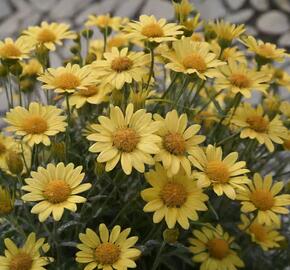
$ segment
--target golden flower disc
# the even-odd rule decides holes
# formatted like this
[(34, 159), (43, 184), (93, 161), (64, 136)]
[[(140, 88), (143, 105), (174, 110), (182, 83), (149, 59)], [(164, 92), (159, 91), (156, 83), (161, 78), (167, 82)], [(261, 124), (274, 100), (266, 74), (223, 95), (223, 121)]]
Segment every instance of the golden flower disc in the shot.
[(54, 33), (49, 29), (43, 29), (38, 33), (37, 37), (37, 40), (42, 43), (49, 42), (54, 42), (56, 39), (56, 37)]
[(257, 132), (263, 132), (267, 131), (269, 122), (262, 116), (255, 115), (247, 118), (246, 122), (251, 126), (249, 127)]
[(0, 155), (4, 154), (6, 151), (6, 146), (2, 143), (0, 141)]
[(215, 258), (221, 260), (227, 256), (229, 251), (229, 247), (228, 243), (224, 240), (215, 238), (216, 239), (209, 240), (207, 244), (210, 256)]
[(163, 37), (164, 35), (163, 29), (161, 27), (158, 23), (151, 23), (144, 26), (141, 31), (141, 34), (145, 36), (150, 38)]
[(250, 81), (246, 75), (245, 74), (241, 74), (237, 73), (236, 74), (232, 74), (229, 79), (232, 85), (233, 85), (240, 88), (246, 88), (250, 86)]
[(55, 80), (55, 84), (58, 88), (65, 89), (73, 89), (79, 86), (80, 85), (80, 81), (78, 77), (77, 77), (73, 74), (69, 72), (64, 72), (57, 76), (56, 76)]
[(183, 185), (182, 185), (178, 183), (168, 182), (163, 188), (160, 195), (162, 197), (161, 198), (167, 207), (181, 207), (185, 202), (187, 198), (187, 193)]
[(251, 233), (253, 233), (254, 234), (256, 239), (259, 241), (264, 242), (267, 237), (267, 230), (262, 225), (258, 224), (252, 224), (249, 229)]
[(111, 67), (114, 71), (119, 72), (121, 72), (129, 70), (133, 65), (133, 63), (131, 59), (125, 56), (123, 57), (119, 57), (114, 59), (111, 63)]
[(230, 177), (230, 173), (227, 166), (222, 162), (220, 161), (209, 161), (206, 168), (206, 173), (210, 180), (221, 183), (227, 183)]
[(200, 55), (196, 54), (193, 54), (189, 55), (184, 58), (182, 63), (185, 68), (189, 69), (194, 69), (200, 72), (204, 72), (206, 70), (207, 66), (205, 61)]
[(270, 210), (274, 205), (274, 198), (272, 194), (269, 190), (263, 189), (257, 189), (251, 193), (250, 198), (254, 205), (260, 210), (267, 211), (265, 210)]
[(78, 93), (83, 96), (88, 97), (92, 96), (98, 93), (99, 90), (97, 86), (91, 85), (93, 86), (89, 86), (85, 89), (82, 89), (78, 90)]
[(9, 270), (30, 270), (33, 262), (31, 256), (24, 252), (21, 252), (16, 255), (12, 257), (9, 267)]
[(54, 180), (50, 182), (49, 182), (43, 192), (44, 197), (51, 203), (54, 204), (60, 203), (66, 201), (69, 196), (71, 193), (71, 189), (69, 185), (63, 180)]
[(103, 265), (111, 265), (113, 264), (119, 259), (120, 255), (121, 252), (119, 247), (115, 244), (111, 243), (100, 243), (102, 244), (98, 245), (95, 251), (95, 257), (97, 262)]
[(164, 136), (163, 141), (164, 147), (166, 150), (172, 154), (177, 155), (182, 155), (185, 153), (186, 149), (186, 145), (185, 141), (183, 137), (180, 133), (168, 133), (168, 134)]
[(17, 57), (21, 56), (21, 52), (14, 44), (8, 43), (9, 44), (4, 44), (0, 51), (0, 54), (5, 57), (9, 58), (10, 57)]
[(134, 129), (130, 128), (121, 128), (117, 130), (116, 130), (114, 134), (113, 135), (113, 145), (118, 149), (121, 151), (126, 152), (132, 152), (136, 147), (140, 139), (139, 135), (138, 135)]
[(26, 119), (26, 121), (24, 121), (23, 126), (22, 125), (23, 130), (29, 134), (39, 134), (44, 133), (47, 129), (48, 128), (47, 121), (41, 117), (36, 115), (37, 116), (31, 116)]

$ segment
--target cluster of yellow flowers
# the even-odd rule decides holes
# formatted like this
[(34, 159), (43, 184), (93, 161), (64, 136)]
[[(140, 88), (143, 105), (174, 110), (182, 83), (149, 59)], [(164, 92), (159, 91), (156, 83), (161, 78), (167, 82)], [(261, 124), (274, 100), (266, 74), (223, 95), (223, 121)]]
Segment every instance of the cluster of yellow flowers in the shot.
[[(85, 269), (123, 270), (136, 267), (146, 254), (145, 240), (160, 240), (162, 229), (164, 239), (154, 261), (139, 265), (137, 269), (198, 269), (194, 268), (168, 268), (161, 260), (161, 252), (165, 253), (166, 245), (185, 244), (193, 255), (191, 267), (197, 265), (202, 270), (233, 270), (240, 268), (254, 269), (237, 247), (253, 242), (265, 251), (279, 248), (286, 239), (281, 226), (289, 221), (290, 194), (284, 182), (276, 180), (289, 175), (290, 123), (290, 103), (280, 92), (290, 90), (290, 77), (277, 62), (283, 63), (289, 55), (285, 50), (247, 35), (245, 26), (232, 24), (222, 21), (208, 22), (200, 20), (200, 16), (188, 0), (173, 2), (178, 23), (141, 14), (138, 21), (108, 15), (90, 15), (82, 32), (72, 32), (68, 24), (42, 22), (40, 26), (29, 26), (16, 41), (8, 38), (0, 42), (0, 77), (7, 101), (7, 112), (4, 118), (5, 128), (0, 135), (0, 215), (4, 217), (0, 225), (11, 224), (22, 237), (32, 230), (23, 246), (17, 247), (11, 239), (5, 238), (5, 256), (0, 256), (0, 270), (33, 270), (56, 269), (64, 269), (72, 261), (63, 259), (62, 231), (71, 226), (78, 226), (69, 232), (69, 238), (79, 250), (74, 257), (77, 263), (85, 264)], [(72, 40), (74, 45), (70, 49), (72, 56), (60, 67), (50, 67), (51, 56), (65, 40)], [(132, 227), (145, 246), (137, 246), (138, 236), (129, 237), (131, 228), (123, 229), (115, 222), (125, 214), (134, 199), (138, 204), (132, 204), (132, 210), (137, 219), (117, 223)], [(126, 201), (133, 191), (134, 198), (115, 212), (104, 214), (103, 208), (114, 200)], [(112, 189), (101, 205), (95, 202), (108, 186)], [(220, 217), (222, 210), (232, 208), (236, 211), (225, 218)], [(142, 223), (150, 229), (148, 234), (142, 233)], [(96, 32), (102, 35), (104, 39), (93, 39)], [(147, 212), (153, 212), (153, 223), (148, 218)], [(188, 240), (178, 236), (180, 228)], [(91, 216), (85, 213), (90, 206), (93, 212)], [(77, 217), (77, 204), (83, 204)], [(81, 244), (74, 243), (77, 233)], [(36, 239), (36, 233), (48, 238)], [(87, 227), (95, 228), (97, 222), (99, 233)], [(38, 215), (39, 222), (30, 213)], [(52, 252), (52, 257), (46, 256), (46, 252)], [(192, 237), (187, 235), (191, 227)], [(58, 226), (61, 221), (64, 228)]]

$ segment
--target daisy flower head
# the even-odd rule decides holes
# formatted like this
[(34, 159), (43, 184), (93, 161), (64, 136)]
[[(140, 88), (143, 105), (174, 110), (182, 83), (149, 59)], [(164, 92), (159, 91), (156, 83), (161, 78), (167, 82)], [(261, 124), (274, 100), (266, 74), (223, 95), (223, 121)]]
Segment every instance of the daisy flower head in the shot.
[(90, 126), (95, 132), (91, 134), (86, 139), (96, 142), (89, 148), (89, 152), (98, 153), (97, 162), (106, 163), (105, 170), (108, 172), (115, 168), (120, 160), (123, 171), (128, 175), (131, 174), (133, 168), (142, 173), (146, 170), (144, 164), (154, 165), (154, 160), (152, 155), (158, 153), (159, 149), (157, 145), (160, 141), (160, 137), (156, 133), (159, 127), (159, 123), (152, 121), (152, 114), (143, 109), (138, 110), (134, 113), (134, 106), (130, 103), (127, 107), (124, 114), (118, 106), (111, 107), (109, 117), (101, 116), (98, 119), (100, 124), (94, 124)]
[(86, 21), (85, 26), (91, 27), (94, 26), (99, 28), (102, 32), (106, 30), (110, 33), (111, 29), (115, 30), (116, 31), (120, 30), (121, 26), (126, 23), (127, 19), (126, 18), (116, 17), (111, 17), (111, 15), (109, 14), (102, 14), (98, 16), (94, 15), (90, 15), (88, 16), (88, 20)]
[(243, 103), (236, 111), (231, 120), (231, 123), (235, 126), (242, 129), (240, 134), (240, 138), (245, 139), (245, 138), (256, 139), (261, 145), (265, 144), (266, 148), (271, 152), (275, 151), (273, 142), (279, 144), (283, 144), (283, 138), (287, 138), (287, 128), (285, 127), (280, 119), (279, 115), (276, 115), (271, 121), (268, 116), (264, 114), (264, 111), (261, 105), (258, 105), (257, 108), (252, 107), (250, 103)]
[(249, 182), (243, 190), (239, 190), (237, 198), (239, 201), (240, 199), (242, 204), (241, 211), (245, 213), (257, 212), (257, 221), (261, 224), (272, 225), (273, 223), (279, 226), (280, 224), (280, 220), (278, 215), (283, 214), (289, 214), (289, 210), (285, 207), (290, 205), (290, 194), (276, 195), (282, 190), (284, 186), (283, 182), (277, 182), (273, 183), (272, 176), (268, 175), (262, 178), (260, 174), (256, 173), (254, 175), (253, 182)]
[(117, 89), (121, 89), (125, 83), (131, 84), (133, 81), (140, 82), (143, 80), (145, 75), (147, 75), (148, 71), (148, 65), (150, 61), (150, 56), (141, 52), (129, 52), (127, 47), (119, 50), (115, 47), (113, 47), (111, 52), (104, 53), (104, 60), (99, 60), (95, 61), (92, 65), (96, 75), (102, 82), (104, 84), (110, 84)]
[(38, 77), (38, 80), (45, 84), (41, 85), (43, 89), (53, 90), (57, 93), (72, 93), (80, 89), (86, 89), (89, 85), (93, 85), (99, 82), (98, 81), (90, 65), (88, 65), (81, 67), (79, 65), (75, 64), (68, 63), (65, 67), (52, 68), (48, 68), (44, 73)]
[(244, 175), (250, 171), (245, 168), (247, 162), (241, 161), (237, 162), (238, 158), (238, 152), (233, 152), (229, 154), (223, 159), (222, 147), (216, 147), (212, 145), (208, 145), (205, 150), (199, 148), (195, 150), (189, 158), (192, 164), (200, 171), (194, 172), (194, 176), (198, 179), (197, 182), (198, 186), (205, 187), (213, 186), (212, 187), (215, 193), (219, 196), (223, 195), (223, 192), (229, 198), (233, 200), (236, 198), (236, 191), (243, 188), (244, 184), (249, 182), (248, 176)]
[(173, 51), (166, 52), (161, 55), (170, 61), (164, 66), (176, 72), (180, 72), (185, 74), (194, 75), (196, 74), (200, 79), (204, 80), (208, 77), (211, 78), (220, 76), (220, 74), (217, 70), (216, 67), (226, 64), (226, 63), (216, 59), (217, 57), (215, 54), (210, 52), (210, 45), (206, 42), (194, 42), (189, 38), (184, 38), (184, 39), (173, 42)]
[(23, 70), (21, 75), (24, 76), (33, 76), (31, 77), (37, 76), (43, 72), (43, 68), (40, 62), (35, 58), (31, 58), (25, 63), (21, 63), (22, 65)]
[(42, 22), (40, 26), (30, 26), (27, 30), (23, 31), (23, 35), (27, 37), (27, 42), (28, 42), (33, 46), (43, 46), (47, 48), (47, 49), (51, 51), (55, 51), (56, 47), (56, 45), (62, 45), (62, 41), (66, 39), (74, 39), (78, 36), (75, 33), (69, 30), (70, 26), (68, 24), (62, 23), (58, 23), (54, 22), (50, 24), (44, 21), (45, 22)]
[(61, 115), (64, 111), (54, 106), (44, 106), (36, 102), (31, 102), (28, 109), (18, 106), (6, 113), (6, 118), (3, 119), (10, 125), (6, 129), (7, 131), (12, 132), (17, 136), (21, 136), (26, 143), (30, 146), (37, 144), (43, 143), (45, 145), (50, 145), (51, 142), (49, 137), (54, 136), (60, 132), (64, 132), (67, 125), (65, 121), (66, 117)]
[(201, 230), (193, 230), (193, 234), (194, 238), (189, 239), (190, 244), (189, 250), (194, 254), (193, 258), (192, 258), (194, 262), (201, 263), (200, 270), (222, 270), (229, 269), (236, 270), (237, 268), (244, 267), (244, 264), (237, 254), (231, 247), (233, 243), (234, 239), (226, 232), (223, 229), (219, 224), (215, 227), (209, 228), (210, 225), (201, 228)]
[(76, 106), (77, 110), (78, 109), (82, 107), (87, 103), (96, 105), (105, 102), (109, 101), (109, 92), (110, 94), (112, 90), (109, 85), (104, 85), (98, 84), (96, 85), (91, 85), (83, 89), (76, 90), (73, 94), (69, 96), (69, 104), (72, 106)]
[(4, 241), (6, 248), (5, 252), (5, 256), (0, 256), (0, 269), (18, 270), (45, 270), (45, 266), (54, 260), (51, 258), (42, 256), (42, 254), (47, 252), (49, 249), (49, 245), (46, 243), (44, 238), (36, 239), (35, 233), (30, 233), (27, 238), (23, 246), (18, 248), (11, 239), (7, 238)]
[(181, 170), (175, 175), (171, 177), (168, 176), (166, 170), (157, 162), (155, 169), (145, 174), (145, 177), (152, 187), (146, 189), (141, 192), (141, 196), (147, 203), (143, 209), (146, 212), (154, 212), (153, 219), (153, 223), (158, 223), (165, 218), (166, 223), (169, 229), (174, 228), (177, 222), (183, 229), (189, 229), (189, 220), (198, 221), (198, 216), (197, 211), (206, 211), (207, 207), (204, 202), (208, 200), (208, 196), (204, 194), (201, 188), (197, 187), (196, 181), (191, 177), (185, 174), (183, 170)]
[(239, 37), (239, 36), (245, 32), (245, 27), (243, 24), (239, 25), (236, 25), (222, 20), (218, 21), (214, 22), (215, 23), (210, 23), (210, 27), (213, 32), (215, 33), (220, 45), (223, 47), (228, 47), (229, 44), (231, 44), (232, 40)]
[(142, 15), (139, 17), (139, 21), (134, 21), (129, 23), (125, 29), (126, 32), (128, 32), (128, 38), (131, 38), (135, 40), (139, 40), (152, 43), (159, 43), (176, 40), (176, 36), (180, 35), (184, 32), (181, 30), (183, 26), (172, 23), (167, 23), (166, 19), (163, 18), (158, 20), (152, 15), (150, 16), (146, 15)]
[(131, 231), (130, 227), (122, 231), (119, 225), (114, 226), (110, 233), (105, 223), (99, 224), (99, 236), (91, 229), (87, 228), (85, 233), (80, 233), (79, 236), (81, 244), (76, 245), (79, 250), (76, 255), (76, 261), (83, 264), (87, 264), (84, 270), (102, 269), (107, 270), (111, 269), (121, 270), (129, 268), (136, 268), (135, 260), (141, 255), (141, 251), (134, 246), (138, 240), (137, 236), (128, 237)]
[(47, 168), (39, 167), (37, 171), (31, 172), (31, 178), (26, 178), (25, 181), (26, 185), (21, 188), (29, 193), (22, 196), (22, 200), (28, 202), (39, 202), (32, 208), (31, 213), (38, 214), (40, 222), (44, 222), (52, 212), (53, 220), (59, 221), (63, 215), (65, 209), (75, 212), (77, 209), (77, 203), (82, 203), (86, 202), (86, 198), (77, 195), (91, 188), (91, 184), (87, 183), (81, 184), (84, 178), (85, 174), (81, 173), (82, 169), (82, 166), (75, 167), (71, 162), (65, 166), (64, 163), (58, 163), (56, 166), (50, 163)]
[(280, 234), (277, 226), (268, 226), (264, 224), (260, 224), (256, 219), (252, 222), (245, 214), (241, 214), (241, 219), (242, 223), (238, 226), (240, 230), (245, 230), (246, 228), (246, 232), (250, 235), (251, 239), (251, 241), (257, 244), (265, 251), (266, 251), (273, 248), (279, 248), (280, 246), (279, 242), (284, 240), (286, 238)]
[(263, 72), (256, 71), (248, 68), (246, 64), (240, 63), (233, 61), (229, 61), (228, 65), (220, 67), (221, 75), (216, 80), (215, 85), (215, 89), (218, 91), (225, 89), (234, 93), (235, 94), (240, 93), (246, 98), (251, 98), (253, 90), (257, 90), (267, 95), (266, 89), (269, 87), (268, 83), (270, 79), (268, 75)]
[(248, 46), (248, 50), (255, 53), (258, 58), (256, 59), (259, 61), (263, 64), (265, 64), (273, 61), (282, 62), (284, 61), (287, 55), (286, 50), (284, 49), (276, 48), (278, 47), (274, 44), (268, 42), (264, 43), (264, 42), (260, 40), (256, 40), (253, 36), (248, 36), (241, 41), (247, 48)]
[(21, 60), (29, 57), (29, 55), (33, 48), (32, 47), (27, 41), (24, 37), (19, 37), (18, 39), (14, 41), (10, 38), (6, 38), (4, 41), (0, 41), (0, 59), (6, 60), (8, 59), (17, 60)]
[(160, 127), (157, 133), (161, 138), (162, 140), (159, 144), (160, 151), (155, 157), (156, 161), (161, 161), (168, 174), (171, 175), (177, 174), (181, 166), (185, 171), (187, 175), (191, 175), (191, 165), (188, 159), (188, 157), (194, 150), (197, 146), (205, 140), (205, 136), (201, 135), (195, 135), (200, 131), (201, 126), (196, 124), (188, 127), (188, 119), (186, 113), (179, 116), (176, 110), (172, 110), (166, 114), (165, 119), (158, 114), (154, 114), (154, 119), (160, 123)]

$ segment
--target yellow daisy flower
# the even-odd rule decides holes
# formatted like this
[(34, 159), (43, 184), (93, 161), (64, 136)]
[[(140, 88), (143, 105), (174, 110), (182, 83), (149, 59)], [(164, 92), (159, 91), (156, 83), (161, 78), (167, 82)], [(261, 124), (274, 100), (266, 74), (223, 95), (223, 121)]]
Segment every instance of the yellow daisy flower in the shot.
[(201, 263), (200, 270), (223, 270), (228, 269), (235, 270), (239, 267), (244, 267), (243, 261), (239, 258), (237, 254), (231, 247), (232, 243), (233, 245), (234, 238), (230, 236), (227, 232), (224, 232), (223, 228), (218, 224), (215, 229), (213, 226), (212, 229), (204, 226), (199, 230), (193, 230), (194, 238), (190, 238), (189, 241), (191, 245), (189, 249), (194, 255), (192, 259), (194, 262)]
[[(11, 196), (11, 194), (9, 190), (4, 187), (0, 186), (0, 217), (3, 216), (10, 214), (12, 212), (14, 208), (14, 204), (15, 200), (14, 196)], [(0, 266), (1, 264), (1, 258), (0, 260)]]
[(129, 40), (127, 36), (123, 33), (119, 33), (117, 34), (112, 36), (108, 38), (107, 43), (108, 50), (111, 51), (113, 47), (121, 48), (123, 47), (127, 47), (129, 44)]
[(286, 238), (280, 234), (277, 230), (277, 226), (268, 226), (258, 223), (257, 218), (253, 221), (250, 220), (246, 215), (242, 214), (241, 219), (242, 223), (238, 226), (241, 230), (245, 230), (246, 228), (246, 232), (251, 236), (251, 241), (258, 244), (264, 251), (266, 251), (273, 248), (278, 248), (280, 247), (279, 242), (284, 240)]
[(252, 94), (252, 91), (257, 90), (267, 95), (266, 89), (270, 86), (267, 83), (270, 79), (268, 75), (263, 72), (256, 71), (248, 68), (246, 64), (238, 63), (234, 61), (229, 61), (228, 65), (220, 67), (220, 70), (222, 75), (217, 78), (215, 82), (215, 89), (218, 91), (225, 89), (229, 90), (235, 94), (240, 93), (246, 98), (251, 98)]
[(6, 136), (1, 133), (0, 134), (0, 169), (7, 168), (6, 159), (6, 157), (9, 151), (14, 149), (15, 145), (15, 142), (12, 137)]
[(279, 109), (283, 115), (284, 115), (290, 119), (290, 102), (286, 101), (282, 101), (284, 102), (281, 102)]
[(187, 126), (188, 119), (186, 114), (182, 114), (179, 118), (177, 111), (173, 110), (166, 114), (165, 119), (158, 114), (154, 114), (154, 119), (160, 123), (160, 128), (157, 133), (163, 140), (159, 143), (160, 152), (155, 156), (156, 161), (162, 161), (163, 166), (168, 170), (168, 174), (171, 175), (177, 174), (179, 170), (181, 165), (185, 171), (187, 175), (191, 175), (191, 165), (188, 159), (188, 155), (192, 153), (197, 146), (205, 140), (205, 136), (200, 135), (196, 135), (199, 131), (201, 127), (200, 125), (192, 125), (188, 127)]
[(169, 69), (187, 74), (197, 75), (200, 79), (204, 80), (208, 77), (211, 78), (220, 76), (220, 74), (215, 67), (226, 64), (225, 62), (221, 62), (214, 53), (209, 52), (210, 50), (210, 45), (205, 42), (194, 42), (189, 39), (191, 38), (184, 38), (184, 39), (173, 42), (173, 51), (166, 52), (161, 55), (170, 61), (164, 66)]
[(264, 113), (262, 106), (260, 105), (256, 108), (252, 107), (249, 103), (245, 103), (237, 108), (236, 112), (231, 120), (232, 124), (239, 128), (243, 128), (240, 134), (240, 138), (244, 139), (245, 138), (256, 139), (260, 144), (264, 144), (270, 152), (274, 152), (274, 146), (273, 142), (279, 144), (283, 144), (283, 138), (287, 138), (287, 130), (280, 119), (279, 115), (277, 115), (271, 120)]
[(87, 137), (88, 140), (96, 142), (89, 149), (90, 152), (96, 153), (100, 153), (97, 158), (97, 161), (101, 163), (106, 163), (105, 171), (110, 171), (115, 168), (115, 167), (120, 160), (123, 171), (128, 175), (132, 173), (132, 166), (138, 171), (142, 173), (146, 170), (144, 164), (154, 165), (154, 160), (151, 155), (158, 153), (159, 149), (156, 143), (160, 142), (160, 137), (154, 134), (159, 129), (159, 123), (153, 122), (151, 113), (147, 113), (144, 109), (139, 110), (135, 112), (132, 104), (128, 104), (124, 115), (119, 107), (110, 107), (110, 117), (100, 116), (98, 119), (100, 124), (95, 124), (91, 125), (95, 132)]
[(248, 183), (249, 179), (244, 175), (250, 171), (245, 168), (246, 162), (242, 161), (236, 162), (238, 158), (238, 152), (233, 152), (229, 154), (223, 159), (222, 154), (222, 147), (216, 147), (212, 145), (208, 145), (205, 150), (200, 149), (196, 149), (189, 158), (193, 165), (201, 172), (195, 172), (194, 175), (198, 180), (197, 181), (198, 186), (205, 187), (212, 186), (215, 193), (219, 196), (223, 195), (223, 192), (229, 198), (233, 200), (236, 198), (236, 191), (243, 188), (244, 184)]
[(26, 178), (24, 183), (28, 184), (23, 186), (22, 190), (30, 192), (22, 196), (22, 200), (30, 202), (39, 202), (32, 208), (31, 213), (39, 215), (40, 222), (45, 221), (52, 212), (53, 220), (60, 221), (65, 209), (75, 212), (77, 209), (76, 203), (82, 203), (86, 202), (86, 198), (76, 195), (92, 188), (90, 183), (81, 184), (84, 178), (85, 174), (81, 173), (82, 169), (82, 166), (75, 167), (71, 162), (65, 166), (64, 163), (58, 163), (57, 166), (50, 163), (47, 168), (39, 167), (37, 171), (31, 173), (31, 178)]
[(72, 106), (76, 106), (77, 110), (83, 106), (87, 103), (92, 104), (100, 104), (109, 100), (109, 96), (107, 95), (113, 90), (107, 85), (102, 85), (98, 84), (100, 85), (93, 85), (89, 86), (85, 89), (82, 89), (78, 90), (71, 95), (69, 97), (69, 104)]
[(208, 196), (202, 192), (202, 189), (197, 187), (196, 181), (194, 181), (192, 177), (187, 176), (184, 172), (180, 170), (179, 173), (172, 177), (168, 177), (166, 170), (161, 165), (157, 163), (155, 169), (145, 174), (145, 177), (152, 187), (146, 189), (141, 192), (141, 196), (147, 203), (143, 209), (146, 212), (154, 212), (153, 219), (153, 223), (159, 223), (164, 218), (169, 229), (176, 227), (175, 226), (178, 222), (182, 228), (187, 229), (189, 228), (189, 219), (194, 221), (198, 220), (198, 216), (197, 211), (206, 211), (207, 207), (204, 202), (208, 200)]
[(54, 260), (48, 257), (43, 257), (42, 254), (46, 252), (49, 248), (48, 244), (45, 243), (45, 239), (43, 238), (36, 240), (36, 236), (35, 233), (30, 233), (26, 240), (25, 244), (21, 248), (17, 247), (13, 241), (9, 238), (5, 238), (4, 242), (6, 247), (5, 256), (0, 256), (0, 269), (11, 270), (45, 270), (44, 267)]
[(283, 188), (284, 185), (283, 182), (279, 182), (273, 183), (271, 175), (267, 175), (263, 180), (260, 174), (256, 173), (254, 175), (253, 183), (251, 182), (247, 183), (248, 187), (240, 191), (239, 189), (237, 199), (242, 201), (241, 204), (242, 204), (241, 211), (245, 213), (256, 212), (257, 214), (257, 221), (261, 224), (271, 225), (273, 223), (279, 226), (280, 224), (280, 220), (277, 214), (289, 214), (289, 210), (285, 206), (290, 205), (290, 194), (277, 195)]
[(128, 52), (128, 48), (124, 48), (119, 51), (118, 49), (114, 47), (111, 52), (104, 53), (105, 60), (99, 60), (95, 61), (92, 65), (98, 77), (102, 82), (104, 84), (110, 84), (117, 89), (121, 89), (125, 83), (132, 83), (133, 81), (140, 82), (144, 79), (144, 77), (148, 72), (148, 65), (150, 61), (150, 56), (141, 52)]
[(78, 36), (75, 33), (69, 30), (70, 26), (68, 24), (62, 23), (54, 23), (56, 22), (50, 23), (50, 24), (44, 21), (45, 22), (42, 22), (40, 26), (30, 26), (27, 30), (23, 31), (23, 36), (27, 36), (27, 40), (32, 46), (36, 46), (38, 45), (46, 47), (48, 50), (55, 51), (56, 47), (56, 45), (62, 45), (62, 41), (65, 39), (74, 39)]
[(221, 21), (217, 21), (214, 23), (210, 23), (210, 27), (211, 29), (216, 35), (218, 39), (220, 44), (221, 44), (224, 42), (228, 43), (226, 44), (227, 46), (229, 42), (230, 44), (232, 40), (239, 37), (239, 36), (246, 31), (245, 27), (243, 24), (239, 25), (231, 24), (231, 23), (220, 20)]
[(244, 53), (236, 47), (229, 47), (225, 48), (222, 50), (221, 46), (214, 40), (210, 43), (211, 49), (217, 56), (219, 56), (220, 60), (228, 62), (231, 61), (235, 61), (240, 63), (247, 64), (247, 60)]
[(194, 32), (190, 37), (191, 41), (196, 42), (204, 42), (205, 40), (204, 34), (200, 32)]
[(0, 59), (12, 59), (21, 60), (29, 57), (29, 53), (32, 51), (32, 47), (27, 41), (24, 37), (20, 37), (15, 41), (14, 42), (11, 38), (7, 38), (3, 41), (0, 41)]
[(35, 102), (31, 102), (28, 109), (18, 106), (6, 113), (6, 117), (4, 120), (10, 125), (5, 129), (8, 131), (13, 132), (18, 136), (22, 136), (24, 142), (27, 142), (29, 146), (34, 146), (32, 145), (42, 143), (45, 145), (50, 145), (50, 141), (49, 137), (57, 134), (60, 132), (64, 132), (67, 125), (65, 121), (66, 117), (61, 115), (63, 111), (54, 106), (44, 106)]
[(173, 7), (175, 11), (176, 17), (180, 19), (180, 21), (182, 21), (186, 18), (187, 18), (190, 13), (194, 10), (194, 6), (188, 1), (190, 0), (181, 0), (179, 3), (173, 2)]
[(128, 237), (131, 231), (130, 227), (122, 231), (119, 225), (114, 226), (110, 233), (108, 229), (105, 224), (99, 224), (99, 236), (92, 230), (88, 228), (86, 229), (86, 233), (80, 233), (79, 237), (82, 243), (77, 245), (77, 248), (81, 250), (77, 252), (76, 257), (76, 262), (87, 264), (84, 270), (102, 269), (107, 270), (111, 269), (121, 270), (129, 268), (136, 268), (135, 260), (141, 255), (141, 251), (134, 246), (138, 240), (137, 236)]
[(26, 63), (22, 63), (23, 72), (22, 70), (22, 76), (36, 76), (42, 73), (43, 72), (43, 68), (41, 64), (37, 59), (33, 58)]
[(183, 28), (183, 27), (174, 23), (167, 23), (166, 19), (163, 18), (158, 20), (152, 15), (150, 16), (146, 15), (142, 15), (139, 17), (139, 21), (135, 21), (128, 23), (128, 24), (125, 30), (128, 34), (128, 38), (131, 38), (135, 40), (139, 40), (158, 43), (176, 40), (176, 35), (180, 35), (184, 32), (180, 30)]
[(48, 89), (53, 89), (57, 93), (72, 93), (76, 90), (85, 89), (89, 86), (98, 83), (98, 81), (90, 65), (88, 65), (81, 67), (79, 65), (75, 64), (68, 63), (65, 67), (49, 68), (37, 79), (45, 84), (41, 88)]
[(88, 20), (86, 21), (85, 26), (94, 26), (99, 27), (101, 31), (103, 31), (107, 28), (110, 28), (116, 31), (118, 31), (121, 27), (127, 20), (126, 18), (116, 17), (111, 17), (110, 14), (103, 14), (98, 16), (94, 15), (90, 15), (88, 16)]
[(272, 61), (276, 61), (280, 62), (284, 61), (284, 60), (287, 55), (286, 50), (277, 48), (276, 45), (268, 42), (264, 43), (264, 42), (260, 40), (256, 40), (253, 36), (249, 36), (246, 38), (242, 39), (242, 43), (246, 46), (247, 46), (249, 51), (254, 52), (257, 56), (261, 58), (262, 61), (266, 63)]

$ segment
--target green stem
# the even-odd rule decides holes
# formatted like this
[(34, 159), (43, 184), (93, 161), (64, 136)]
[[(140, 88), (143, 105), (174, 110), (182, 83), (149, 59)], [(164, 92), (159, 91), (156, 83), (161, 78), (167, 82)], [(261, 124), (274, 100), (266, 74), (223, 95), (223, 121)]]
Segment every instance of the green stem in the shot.
[(156, 270), (159, 265), (161, 260), (160, 261), (161, 257), (161, 254), (166, 244), (166, 243), (167, 242), (163, 241), (156, 256), (155, 260), (152, 267), (152, 270)]
[(103, 53), (107, 52), (106, 51), (107, 43), (108, 27), (105, 27), (105, 29), (103, 33), (104, 44)]
[(70, 129), (71, 119), (71, 114), (69, 100), (69, 95), (70, 94), (66, 93), (65, 98), (66, 98), (67, 114), (67, 120), (68, 124), (66, 130), (65, 140), (66, 144), (65, 151), (65, 160), (67, 163), (68, 159), (69, 147), (70, 137), (69, 133)]
[(150, 83), (152, 77), (154, 73), (154, 49), (152, 48), (150, 48), (151, 61), (150, 70), (149, 77), (147, 82), (146, 91), (149, 87)]

